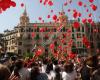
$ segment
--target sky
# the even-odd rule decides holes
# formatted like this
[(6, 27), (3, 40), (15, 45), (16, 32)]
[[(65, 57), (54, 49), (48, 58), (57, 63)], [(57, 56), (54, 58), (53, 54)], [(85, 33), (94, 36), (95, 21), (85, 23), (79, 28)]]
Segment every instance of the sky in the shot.
[[(49, 15), (53, 15), (57, 14), (58, 16), (58, 14), (62, 9), (62, 5), (63, 5), (65, 1), (69, 1), (67, 0), (52, 0), (54, 3), (54, 5), (52, 6), (45, 5), (45, 6), (42, 4), (40, 4), (39, 0), (14, 0), (16, 3), (16, 7), (11, 7), (2, 13), (0, 15), (0, 33), (1, 33), (5, 32), (3, 31), (7, 29), (11, 30), (16, 26), (17, 26), (20, 21), (20, 19), (19, 19), (23, 12), (25, 8), (25, 7), (21, 7), (21, 5), (23, 2), (25, 6), (26, 4), (26, 6), (27, 13), (30, 19), (31, 24), (32, 23), (37, 22), (39, 22), (38, 17), (42, 17), (42, 19), (46, 22), (52, 21), (50, 20), (52, 19), (48, 19), (47, 16), (47, 15), (51, 14)], [(93, 14), (92, 18), (96, 21), (100, 21), (100, 17), (99, 19), (100, 13), (100, 0), (94, 0), (93, 4), (94, 3), (97, 7), (97, 10), (96, 11), (92, 11), (88, 6), (90, 5), (89, 0), (72, 0), (72, 3), (68, 5), (63, 7), (65, 12), (66, 16), (68, 16), (69, 19), (73, 19), (72, 12), (69, 13), (67, 10), (70, 9), (76, 9), (80, 12), (82, 13), (82, 17), (80, 18), (89, 17), (87, 16), (90, 12), (91, 13)], [(78, 1), (82, 1), (83, 3), (87, 4), (87, 8), (89, 8), (89, 12), (87, 14), (84, 8), (82, 7), (80, 7), (77, 5)], [(52, 10), (53, 10), (53, 13), (49, 12)]]

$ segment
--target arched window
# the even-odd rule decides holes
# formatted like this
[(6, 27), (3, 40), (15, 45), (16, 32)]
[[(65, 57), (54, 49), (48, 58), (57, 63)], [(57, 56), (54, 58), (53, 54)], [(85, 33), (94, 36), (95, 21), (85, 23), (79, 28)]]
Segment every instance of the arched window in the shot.
[(28, 35), (28, 39), (31, 39), (31, 35), (29, 33)]
[(21, 54), (22, 53), (21, 49), (18, 49), (18, 54)]

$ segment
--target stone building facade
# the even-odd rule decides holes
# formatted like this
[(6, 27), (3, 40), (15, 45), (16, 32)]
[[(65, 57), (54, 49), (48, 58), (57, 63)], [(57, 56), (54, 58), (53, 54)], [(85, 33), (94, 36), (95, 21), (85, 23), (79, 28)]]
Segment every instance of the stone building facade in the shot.
[[(23, 54), (27, 52), (28, 53), (32, 53), (33, 48), (34, 50), (34, 45), (36, 48), (36, 45), (44, 47), (45, 50), (43, 51), (44, 53), (47, 52), (49, 53), (50, 52), (49, 47), (51, 43), (55, 43), (56, 41), (56, 44), (60, 44), (62, 47), (66, 49), (66, 53), (70, 53), (72, 50), (75, 54), (76, 53), (84, 54), (88, 52), (82, 41), (82, 39), (84, 35), (91, 36), (89, 32), (87, 31), (86, 30), (86, 26), (85, 28), (83, 24), (80, 25), (82, 26), (78, 29), (77, 30), (74, 28), (72, 26), (73, 21), (69, 21), (67, 16), (65, 15), (63, 10), (62, 9), (62, 13), (63, 14), (59, 15), (59, 22), (57, 23), (52, 22), (50, 23), (30, 23), (29, 18), (27, 14), (26, 10), (26, 8), (24, 12), (20, 18), (20, 23), (16, 26), (15, 26), (13, 30), (9, 31), (9, 30), (4, 31), (4, 37), (3, 37), (6, 42), (5, 43), (6, 52), (11, 52), (19, 54)], [(72, 46), (72, 47), (66, 45), (68, 45), (71, 39), (72, 41), (73, 39)], [(98, 31), (98, 35), (97, 37), (98, 41), (100, 41), (100, 32), (99, 33)], [(62, 40), (66, 40), (65, 41), (64, 43), (59, 40), (60, 38), (57, 37), (61, 37)], [(100, 42), (96, 42), (98, 43), (94, 43), (99, 47), (100, 50), (100, 45), (97, 44), (100, 44)], [(67, 33), (71, 33), (70, 32), (72, 33), (70, 34), (65, 37), (63, 36)], [(61, 28), (60, 30), (59, 27), (60, 26), (61, 26), (61, 23), (63, 27), (60, 27)], [(99, 31), (100, 31), (100, 28), (98, 27)], [(90, 41), (92, 40), (90, 39), (89, 39)], [(100, 26), (98, 25), (96, 26)], [(99, 35), (99, 39), (98, 37)], [(92, 35), (92, 32), (91, 33)]]

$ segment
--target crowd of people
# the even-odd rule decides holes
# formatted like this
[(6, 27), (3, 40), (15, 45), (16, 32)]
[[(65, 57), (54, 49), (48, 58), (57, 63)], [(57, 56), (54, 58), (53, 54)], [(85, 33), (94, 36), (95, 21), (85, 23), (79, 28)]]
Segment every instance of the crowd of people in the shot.
[(39, 60), (25, 59), (19, 59), (14, 57), (10, 57), (12, 58), (10, 59), (7, 65), (1, 64), (0, 65), (0, 80), (100, 80), (100, 55), (94, 55), (96, 56), (91, 56), (84, 59), (81, 58), (80, 62), (76, 62), (76, 60), (75, 59), (71, 59), (67, 61), (56, 60), (56, 59), (52, 61), (50, 58), (38, 59)]

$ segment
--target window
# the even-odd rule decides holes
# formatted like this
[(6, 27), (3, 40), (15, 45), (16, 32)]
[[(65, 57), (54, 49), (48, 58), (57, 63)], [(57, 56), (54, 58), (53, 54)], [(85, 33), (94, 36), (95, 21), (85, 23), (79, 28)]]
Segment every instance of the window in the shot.
[(72, 46), (72, 50), (74, 48), (76, 48), (76, 44), (77, 43), (73, 42)]
[(82, 32), (84, 32), (84, 25), (82, 28)]
[(31, 32), (33, 32), (33, 29), (31, 29)]
[(22, 42), (20, 42), (17, 44), (21, 46), (22, 44)]
[(18, 54), (21, 54), (22, 53), (21, 49), (18, 49)]
[(81, 33), (77, 33), (77, 38), (81, 38)]
[(11, 49), (14, 49), (14, 46), (11, 46)]
[(29, 32), (31, 32), (31, 28), (29, 28)]
[(7, 45), (8, 45), (8, 42), (4, 43)]
[(75, 29), (79, 32), (80, 31), (80, 27), (77, 29)]
[(12, 45), (14, 42), (14, 40), (12, 40)]
[(9, 42), (11, 46), (12, 42), (12, 41), (10, 40)]
[(94, 45), (92, 41), (91, 46), (91, 48), (94, 48)]
[(86, 48), (84, 44), (83, 47), (84, 48)]
[(34, 32), (37, 32), (36, 28), (35, 30), (34, 28)]
[(72, 26), (72, 32), (74, 32), (74, 28)]
[(90, 35), (90, 41), (93, 41), (93, 37), (94, 36)]
[(48, 38), (48, 35), (45, 35), (43, 38), (44, 41), (48, 40), (49, 36)]
[(82, 37), (86, 36), (84, 35), (86, 34), (82, 34)]
[(25, 29), (21, 28), (21, 32), (24, 32), (24, 30)]
[(97, 37), (96, 37), (99, 42), (100, 39), (100, 35), (98, 33)]
[(10, 52), (10, 48), (9, 46), (9, 50)]
[(37, 28), (37, 32), (39, 32), (39, 28)]
[(98, 49), (100, 49), (100, 43), (99, 41), (97, 45)]
[(29, 32), (28, 28), (27, 30), (26, 28), (26, 32)]
[(72, 39), (75, 39), (75, 35), (73, 33), (72, 35)]
[(56, 28), (54, 28), (54, 32), (56, 32)]
[(87, 28), (87, 32), (91, 33), (90, 32), (90, 28)]
[(84, 46), (81, 44), (83, 43), (79, 41), (78, 43), (77, 41), (77, 46), (80, 47)]
[(91, 28), (91, 33), (93, 33), (93, 28)]
[(31, 35), (29, 33), (28, 35), (28, 39), (31, 39)]

